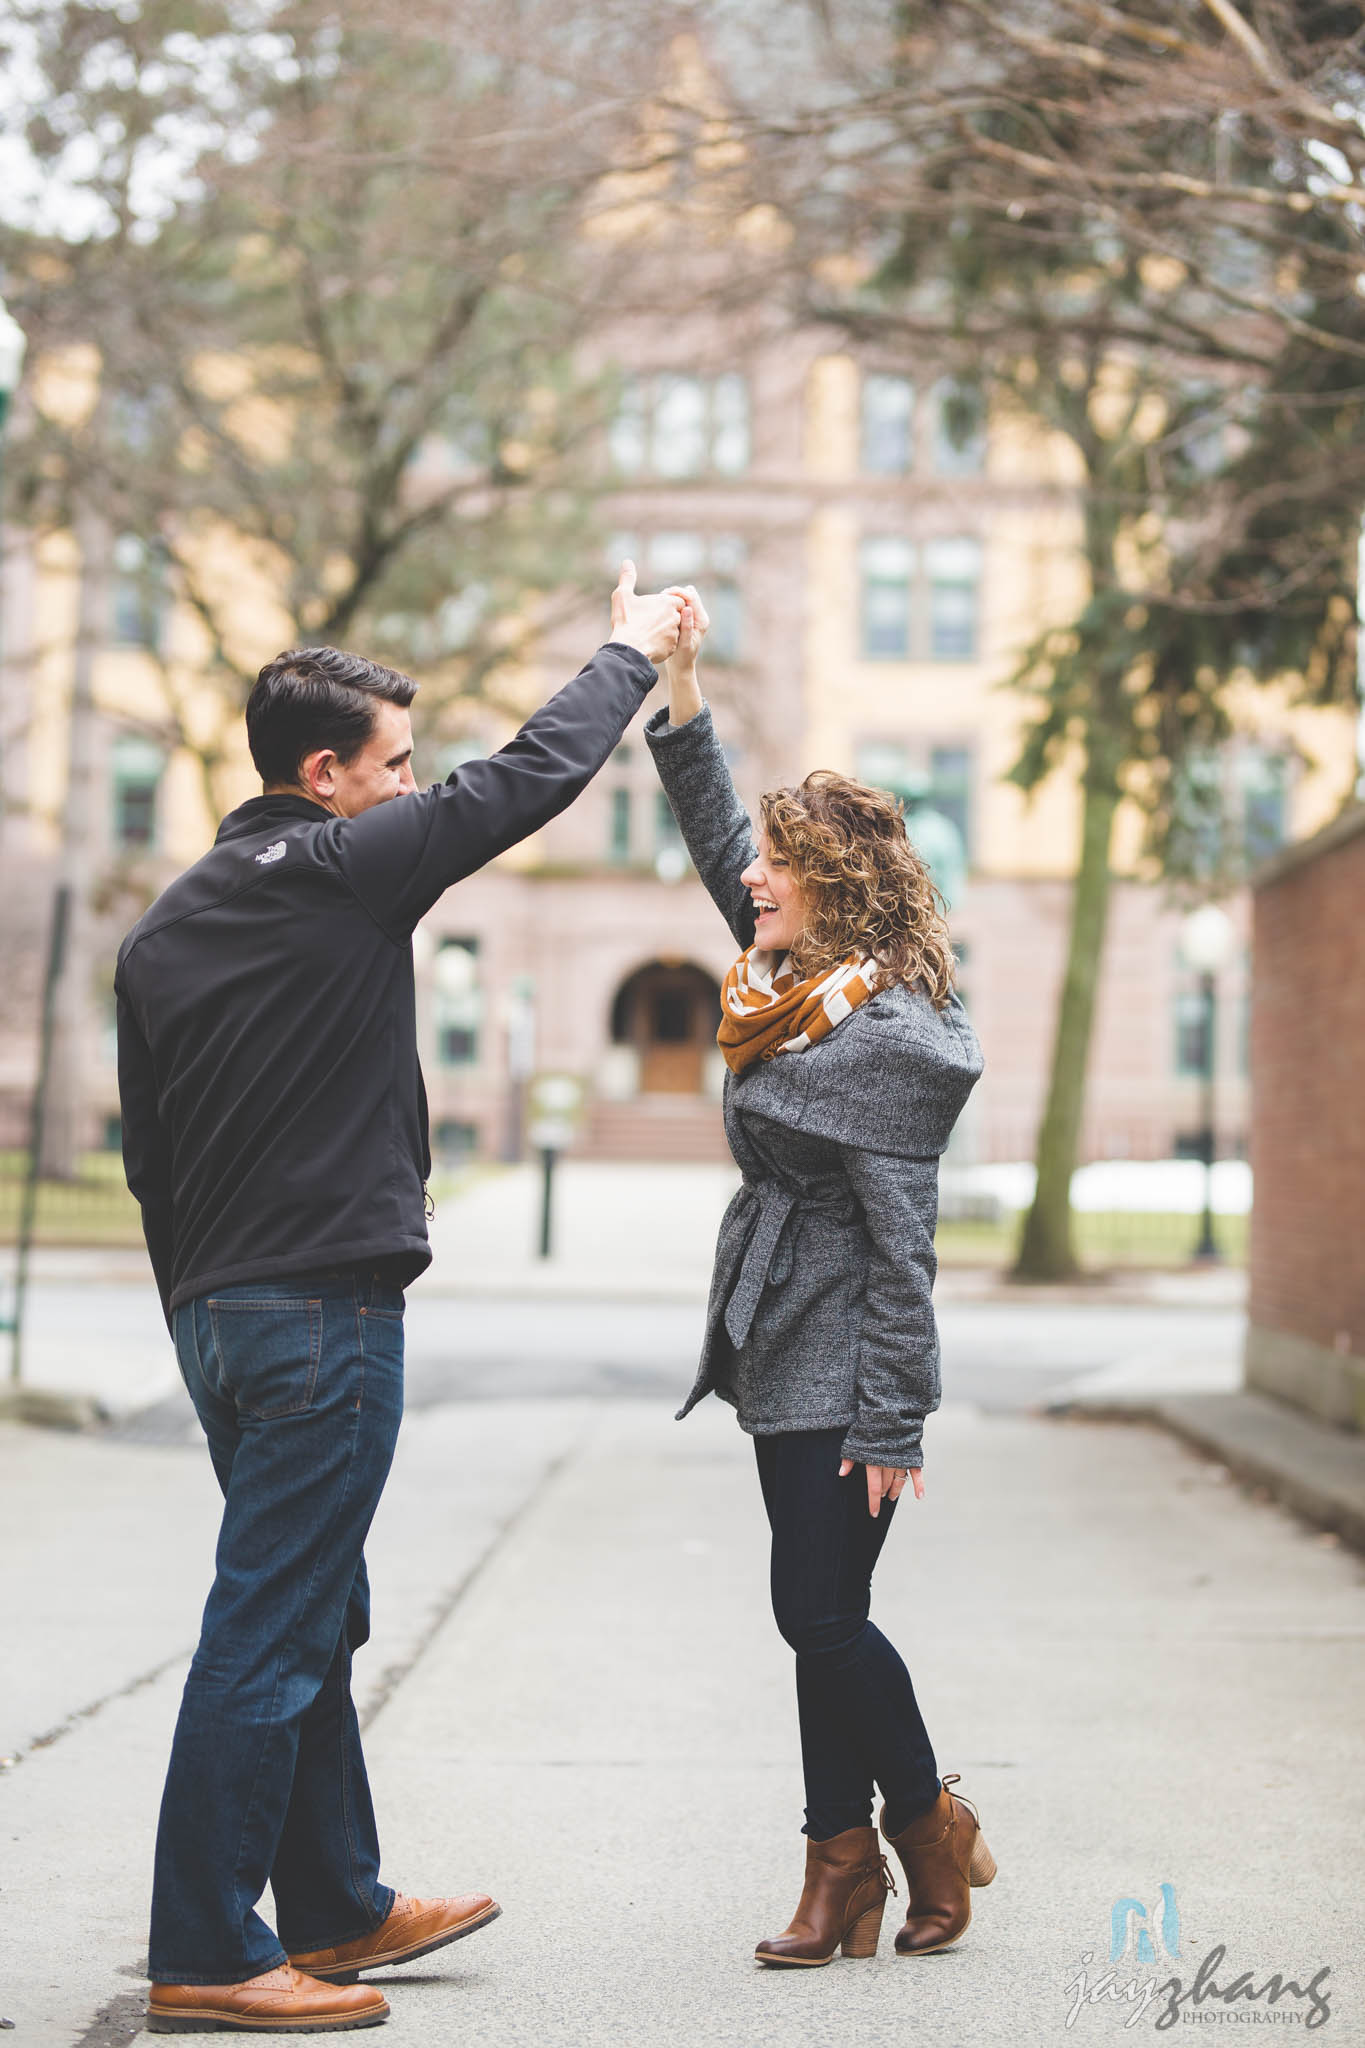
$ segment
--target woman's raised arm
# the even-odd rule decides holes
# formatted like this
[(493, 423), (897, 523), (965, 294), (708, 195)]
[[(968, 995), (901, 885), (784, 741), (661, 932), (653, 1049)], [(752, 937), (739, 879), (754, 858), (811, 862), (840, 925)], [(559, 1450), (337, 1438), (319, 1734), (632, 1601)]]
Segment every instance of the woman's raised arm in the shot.
[(735, 789), (724, 754), (697, 679), (696, 660), (708, 622), (696, 592), (688, 588), (677, 652), (666, 664), (670, 708), (651, 717), (644, 726), (646, 740), (697, 872), (741, 947), (748, 948), (754, 940), (754, 913), (750, 895), (739, 879), (757, 855), (751, 823)]

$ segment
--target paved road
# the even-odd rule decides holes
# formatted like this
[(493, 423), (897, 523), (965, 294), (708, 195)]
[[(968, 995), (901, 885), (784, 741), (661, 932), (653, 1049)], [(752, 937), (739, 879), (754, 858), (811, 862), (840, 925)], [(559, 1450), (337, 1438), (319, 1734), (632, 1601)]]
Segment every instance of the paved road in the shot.
[[(407, 1327), (408, 1399), (413, 1407), (454, 1400), (631, 1396), (677, 1407), (691, 1383), (704, 1318), (701, 1301), (449, 1297), (419, 1282), (410, 1294)], [(963, 1294), (964, 1281), (948, 1273), (938, 1289), (945, 1399), (1012, 1411), (1056, 1398), (1084, 1386), (1143, 1379), (1195, 1389), (1237, 1383), (1242, 1327), (1241, 1310), (1216, 1298), (1210, 1304), (1052, 1301), (1028, 1295), (983, 1301)], [(141, 1427), (175, 1429), (188, 1418), (166, 1333), (150, 1286), (137, 1280), (70, 1283), (49, 1279), (33, 1288), (30, 1312), (29, 1369), (34, 1384), (94, 1394), (121, 1416), (169, 1398), (169, 1404)]]
[[(1360, 1927), (1365, 1805), (1359, 1702), (1365, 1671), (1361, 1562), (1237, 1489), (1173, 1440), (1148, 1429), (946, 1406), (930, 1425), (928, 1499), (901, 1512), (879, 1575), (877, 1616), (905, 1649), (944, 1768), (976, 1799), (1001, 1870), (961, 1947), (940, 1958), (843, 1963), (817, 1973), (763, 1973), (751, 1963), (753, 1940), (782, 1926), (796, 1899), (802, 1852), (789, 1660), (767, 1616), (763, 1526), (748, 1444), (714, 1403), (680, 1426), (654, 1401), (574, 1397), (433, 1402), (411, 1413), (371, 1547), (377, 1631), (358, 1672), (391, 1877), (416, 1891), (488, 1883), (506, 1907), (495, 1928), (387, 1984), (395, 2014), (386, 2041), (516, 2048), (756, 2048), (807, 2040), (842, 2048), (1119, 2042), (1154, 2026), (1113, 2009), (1085, 2010), (1067, 2032), (1068, 1989), (1084, 1956), (1106, 1957), (1113, 1905), (1173, 1886), (1180, 1919), (1177, 1960), (1122, 1965), (1121, 1982), (1189, 1978), (1212, 1947), (1226, 1945), (1226, 1970), (1307, 1980), (1327, 1966), (1332, 2043), (1365, 2043)], [(18, 2048), (109, 2048), (137, 2037), (151, 1834), (171, 1723), (211, 1563), (215, 1510), (204, 1453), (188, 1444), (49, 1435), (0, 1426), (1, 1752), (17, 1760), (0, 1775), (0, 2008)]]

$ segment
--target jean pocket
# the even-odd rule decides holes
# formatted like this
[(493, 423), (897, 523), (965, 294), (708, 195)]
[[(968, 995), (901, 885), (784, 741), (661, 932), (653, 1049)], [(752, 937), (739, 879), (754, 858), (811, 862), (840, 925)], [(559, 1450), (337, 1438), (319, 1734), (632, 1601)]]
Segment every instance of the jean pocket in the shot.
[(264, 1421), (306, 1411), (313, 1402), (322, 1352), (322, 1300), (297, 1297), (277, 1300), (210, 1298), (208, 1305), (221, 1379), (241, 1409)]

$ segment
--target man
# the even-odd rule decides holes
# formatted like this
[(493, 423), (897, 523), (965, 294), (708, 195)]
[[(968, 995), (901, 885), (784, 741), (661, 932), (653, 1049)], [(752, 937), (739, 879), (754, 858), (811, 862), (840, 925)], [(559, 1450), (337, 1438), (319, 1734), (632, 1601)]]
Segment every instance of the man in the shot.
[[(391, 1461), (402, 1407), (402, 1289), (426, 1267), (427, 1110), (416, 1047), (411, 932), (445, 890), (561, 813), (608, 758), (678, 639), (679, 596), (637, 597), (629, 562), (612, 600), (614, 638), (496, 756), (462, 765), (443, 786), (414, 789), (409, 678), (330, 647), (288, 652), (262, 669), (246, 710), (249, 743), (265, 792), (228, 815), (210, 852), (168, 888), (123, 942), (116, 975), (125, 1165), (178, 1356), (225, 1498), (216, 1570), (176, 1729), (158, 1828), (150, 1936), (150, 2031), (327, 2030), (381, 2023), (389, 2006), (357, 1973), (412, 1959), (487, 1924), (500, 1910), (484, 1893), (434, 1901), (406, 1900), (379, 1882), (379, 1848), (350, 1684), (351, 1657), (370, 1632), (363, 1546)], [(275, 1897), (278, 1938), (255, 1910), (268, 1881)]]

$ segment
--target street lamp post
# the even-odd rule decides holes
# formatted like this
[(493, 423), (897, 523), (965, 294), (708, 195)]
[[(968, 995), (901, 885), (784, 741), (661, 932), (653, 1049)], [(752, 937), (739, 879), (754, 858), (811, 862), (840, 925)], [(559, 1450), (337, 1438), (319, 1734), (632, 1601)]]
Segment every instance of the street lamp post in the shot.
[(1231, 921), (1217, 905), (1205, 904), (1185, 918), (1181, 936), (1181, 951), (1186, 964), (1198, 975), (1202, 1007), (1202, 1050), (1200, 1154), (1204, 1165), (1204, 1204), (1200, 1235), (1192, 1256), (1197, 1262), (1214, 1263), (1222, 1257), (1214, 1234), (1213, 1207), (1213, 1172), (1216, 1154), (1217, 976), (1230, 957), (1235, 937)]

